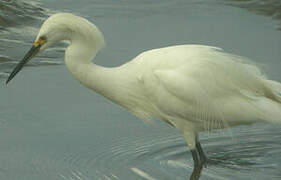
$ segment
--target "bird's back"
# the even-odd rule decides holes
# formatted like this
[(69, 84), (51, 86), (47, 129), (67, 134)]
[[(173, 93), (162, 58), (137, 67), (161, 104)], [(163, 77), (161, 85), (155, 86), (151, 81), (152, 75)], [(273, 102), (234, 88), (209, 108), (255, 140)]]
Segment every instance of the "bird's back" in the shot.
[(281, 87), (280, 83), (267, 80), (258, 67), (248, 59), (223, 52), (221, 49), (215, 47), (196, 45), (180, 45), (147, 51), (137, 56), (134, 60), (127, 64), (136, 76), (143, 95), (143, 100), (147, 100), (151, 104), (152, 112), (156, 116), (167, 121), (180, 121), (184, 120), (192, 122), (204, 129), (209, 128), (222, 128), (228, 125), (246, 124), (258, 121), (271, 121), (276, 122), (280, 121), (281, 113), (281, 96), (280, 98)]

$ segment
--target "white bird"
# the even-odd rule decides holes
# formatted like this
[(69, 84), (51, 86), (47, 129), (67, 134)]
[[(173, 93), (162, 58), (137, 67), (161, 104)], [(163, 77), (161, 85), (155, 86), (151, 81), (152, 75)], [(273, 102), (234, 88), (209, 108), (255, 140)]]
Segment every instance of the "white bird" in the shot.
[(191, 179), (199, 178), (202, 167), (207, 161), (199, 141), (198, 132), (208, 130), (225, 128), (233, 126), (261, 122), (281, 123), (281, 83), (274, 81), (268, 80), (254, 63), (242, 57), (223, 52), (221, 48), (201, 45), (180, 45), (150, 50), (142, 53), (130, 61), (118, 67), (110, 68), (100, 66), (91, 62), (94, 57), (104, 45), (104, 39), (102, 34), (96, 26), (87, 20), (69, 13), (58, 13), (48, 18), (43, 24), (31, 49), (13, 71), (7, 80), (6, 84), (18, 73), (26, 62), (49, 46), (62, 40), (69, 40), (69, 45), (65, 52), (65, 63), (72, 76), (85, 86), (93, 90), (114, 102), (122, 106), (141, 119), (148, 121), (154, 116), (176, 127), (183, 135), (191, 151), (194, 162), (194, 169)]

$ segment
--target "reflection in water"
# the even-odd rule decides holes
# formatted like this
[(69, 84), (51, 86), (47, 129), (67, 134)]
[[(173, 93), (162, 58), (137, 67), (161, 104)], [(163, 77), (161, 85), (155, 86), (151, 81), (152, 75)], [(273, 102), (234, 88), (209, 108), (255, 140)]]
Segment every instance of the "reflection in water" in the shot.
[(190, 180), (199, 180), (203, 167), (204, 166), (198, 166), (200, 167), (196, 167), (194, 168), (190, 177)]
[[(205, 134), (206, 139), (201, 142), (207, 152), (207, 167), (200, 167), (193, 170), (193, 164), (191, 154), (183, 141), (181, 141), (180, 137), (174, 136), (170, 139), (173, 143), (169, 143), (164, 147), (149, 151), (139, 155), (135, 161), (150, 161), (153, 159), (158, 162), (159, 169), (169, 169), (169, 172), (174, 173), (173, 169), (186, 169), (185, 173), (186, 179), (216, 179), (224, 179), (223, 177), (229, 177), (229, 179), (237, 179), (237, 177), (244, 177), (245, 180), (249, 178), (253, 170), (260, 172), (268, 172), (263, 175), (251, 175), (255, 177), (259, 176), (261, 180), (263, 177), (280, 177), (279, 173), (281, 169), (276, 160), (276, 156), (280, 159), (279, 154), (281, 154), (281, 134), (276, 133), (278, 126), (275, 130), (268, 125), (264, 127), (263, 123), (258, 125), (241, 128), (241, 127), (233, 129), (233, 134), (223, 134), (220, 132), (214, 133), (214, 135), (210, 137), (209, 135)], [(147, 172), (151, 177), (156, 172)], [(142, 169), (145, 173), (147, 169)], [(234, 133), (236, 137), (232, 137)], [(165, 174), (168, 172), (162, 172)]]
[[(246, 9), (252, 12), (262, 15), (271, 17), (274, 19), (281, 20), (281, 1), (279, 0), (226, 0), (228, 1), (223, 1), (223, 2), (232, 6), (236, 6), (241, 8)], [(279, 27), (278, 30), (281, 30), (281, 27)]]
[(46, 11), (40, 7), (39, 6), (36, 2), (36, 1), (13, 0), (2, 0), (0, 4), (0, 26), (1, 28), (14, 26), (22, 24), (32, 20), (35, 20), (40, 18), (45, 17), (45, 15)]
[[(47, 68), (33, 68), (34, 74), (52, 72), (52, 78), (43, 77), (53, 83), (46, 85), (31, 77), (24, 81), (18, 90), (12, 86), (8, 87), (1, 86), (1, 90), (0, 133), (1, 150), (0, 155), (0, 179), (76, 179), (90, 180), (94, 179), (109, 180), (143, 179), (154, 180), (188, 180), (193, 172), (192, 156), (181, 135), (170, 128), (164, 128), (160, 131), (149, 127), (142, 129), (138, 126), (132, 125), (128, 127), (133, 120), (127, 117), (119, 121), (114, 114), (122, 114), (119, 109), (112, 109), (113, 113), (104, 114), (105, 108), (99, 109), (100, 105), (108, 103), (100, 99), (91, 99), (94, 95), (87, 96), (87, 91), (80, 87), (76, 90), (75, 83), (66, 81), (60, 78), (54, 78), (58, 76), (57, 72)], [(240, 127), (233, 130), (233, 138), (230, 134), (217, 133), (203, 134), (202, 144), (208, 158), (208, 165), (201, 170), (200, 180), (237, 179), (241, 180), (258, 179), (280, 179), (281, 175), (281, 141), (280, 127), (273, 128), (269, 125), (255, 125), (251, 127)], [(143, 23), (143, 31), (147, 31), (147, 35), (151, 34), (153, 23), (162, 22), (161, 29), (169, 28), (168, 20), (177, 19), (182, 16), (185, 22), (198, 21), (197, 27), (191, 27), (181, 22), (174, 24), (194, 35), (193, 31), (201, 31), (199, 38), (205, 33), (200, 28), (201, 21), (206, 22), (203, 9), (198, 8), (206, 2), (194, 0), (190, 4), (187, 0), (163, 1), (133, 1), (114, 1), (94, 0), (96, 4), (89, 6), (87, 11), (77, 13), (94, 18), (95, 14), (101, 15), (103, 28), (113, 27), (107, 24), (115, 23), (117, 29), (107, 33), (115, 35), (120, 30), (125, 30), (128, 35), (134, 27), (119, 28), (119, 26), (134, 26)], [(41, 25), (41, 18), (47, 17), (47, 11), (32, 1), (16, 1), (2, 0), (0, 4), (0, 78), (6, 76), (22, 57), (25, 50), (29, 49), (37, 32), (37, 27)], [(275, 18), (280, 20), (280, 13), (272, 2), (277, 4), (281, 1), (249, 0), (241, 1), (225, 0), (224, 3), (243, 8)], [(35, 61), (30, 62), (28, 66), (56, 64), (62, 63), (63, 44), (42, 55)], [(41, 84), (40, 86), (34, 86), (31, 93), (27, 92), (27, 84), (31, 82)], [(141, 37), (139, 41), (145, 46), (153, 42)], [(175, 37), (158, 36), (152, 41), (161, 41), (160, 37), (171, 39)], [(222, 6), (212, 5), (209, 10), (222, 9)], [(235, 41), (242, 37), (222, 37)], [(225, 22), (216, 20), (212, 22), (214, 26)], [(127, 48), (123, 55), (127, 58), (129, 52)], [(157, 14), (157, 17), (164, 16), (153, 20), (153, 14)], [(200, 171), (196, 171), (194, 178), (198, 177)], [(79, 1), (79, 6), (87, 7)], [(69, 7), (68, 11), (78, 11)], [(135, 45), (129, 51), (135, 51)], [(74, 95), (78, 98), (72, 97), (70, 102), (70, 95)], [(98, 109), (96, 113), (91, 113), (94, 109)], [(113, 57), (120, 55), (120, 50)], [(149, 16), (146, 20), (142, 15)], [(86, 104), (88, 99), (93, 102)], [(61, 5), (60, 10), (66, 8)], [(121, 45), (119, 49), (126, 49)], [(114, 136), (120, 132), (121, 136)], [(213, 1), (218, 4), (222, 1)], [(195, 8), (199, 13), (194, 13)], [(222, 43), (223, 39), (217, 39)], [(153, 46), (159, 46), (156, 42)], [(167, 18), (175, 15), (172, 19)], [(101, 115), (97, 116), (99, 110)], [(129, 23), (124, 23), (123, 19)]]
[(11, 59), (7, 58), (9, 57), (1, 56), (0, 54), (0, 63), (3, 62), (11, 61)]
[[(21, 49), (28, 49), (31, 45), (34, 38), (38, 30), (36, 26), (40, 25), (42, 21), (47, 17), (48, 10), (44, 9), (39, 6), (38, 1), (14, 0), (4, 0), (0, 2), (0, 41), (1, 45), (0, 50), (0, 81), (3, 81), (3, 78), (6, 78), (17, 62), (23, 57), (17, 52)], [(53, 48), (49, 50), (49, 52), (43, 54), (36, 58), (37, 60), (29, 63), (28, 66), (55, 65), (60, 65), (63, 61), (60, 60), (64, 51), (64, 44), (60, 43)]]

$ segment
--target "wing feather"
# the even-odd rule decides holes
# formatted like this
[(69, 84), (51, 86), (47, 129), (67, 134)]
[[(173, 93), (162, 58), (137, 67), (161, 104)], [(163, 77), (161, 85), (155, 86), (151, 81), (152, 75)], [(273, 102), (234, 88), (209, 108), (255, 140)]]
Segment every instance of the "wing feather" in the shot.
[[(260, 70), (247, 59), (222, 52), (220, 49), (209, 48), (194, 56), (190, 57), (184, 61), (181, 61), (181, 65), (168, 68), (155, 69), (153, 72), (166, 92), (166, 98), (177, 99), (170, 102), (178, 102), (170, 105), (170, 109), (167, 111), (167, 104), (163, 105), (161, 101), (156, 105), (165, 112), (169, 111), (169, 116), (173, 116), (200, 124), (204, 130), (208, 130), (216, 128), (225, 128), (238, 122), (251, 123), (255, 121), (262, 116), (261, 112), (256, 108), (252, 102), (258, 97), (264, 95), (264, 85), (262, 82), (264, 76)], [(244, 107), (247, 111), (243, 112)]]

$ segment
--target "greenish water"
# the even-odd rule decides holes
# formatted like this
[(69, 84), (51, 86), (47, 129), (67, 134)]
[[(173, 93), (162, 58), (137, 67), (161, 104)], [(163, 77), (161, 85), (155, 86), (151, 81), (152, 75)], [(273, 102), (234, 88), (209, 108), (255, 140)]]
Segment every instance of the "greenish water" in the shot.
[[(142, 179), (156, 180), (179, 180), (188, 179), (193, 167), (191, 155), (181, 135), (177, 130), (162, 122), (156, 120), (154, 124), (145, 124), (125, 110), (82, 86), (73, 79), (63, 64), (63, 44), (58, 45), (32, 61), (8, 86), (4, 85), (5, 78), (17, 62), (29, 48), (43, 20), (50, 14), (63, 11), (70, 12), (83, 16), (96, 24), (104, 34), (108, 46), (97, 57), (95, 62), (105, 66), (116, 66), (128, 61), (142, 51), (177, 44), (203, 44), (221, 47), (229, 52), (245, 56), (264, 65), (269, 77), (281, 82), (281, 35), (279, 18), (267, 13), (260, 13), (256, 10), (249, 10), (249, 6), (260, 8), (263, 1), (209, 1), (185, 0), (167, 1), (136, 0), (130, 1), (96, 0), (68, 1), (64, 0), (26, 1), (11, 1), (5, 0), (0, 3), (0, 80), (1, 84), (0, 89), (0, 179), (13, 180), (21, 179), (32, 180), (44, 179), (99, 180), (117, 179), (124, 180)], [(244, 180), (281, 179), (281, 126), (266, 124), (258, 124), (234, 128), (231, 132), (201, 133), (201, 142), (208, 156), (216, 162), (203, 170), (200, 180), (234, 179)], [(271, 7), (275, 7), (278, 2), (272, 1)]]

